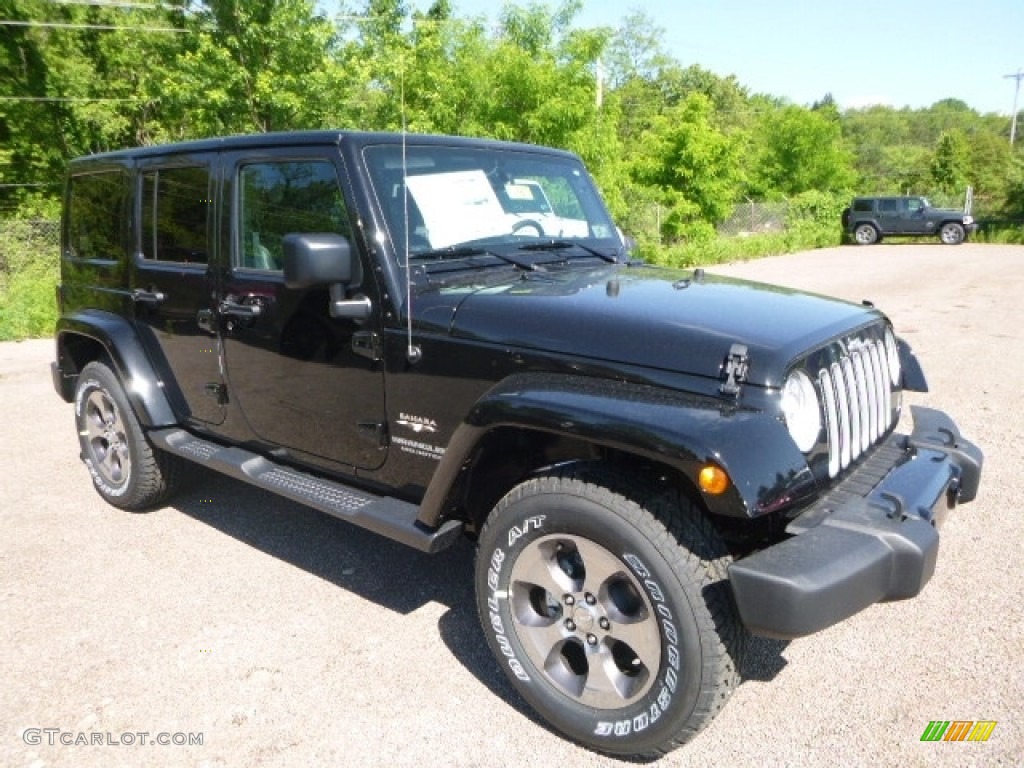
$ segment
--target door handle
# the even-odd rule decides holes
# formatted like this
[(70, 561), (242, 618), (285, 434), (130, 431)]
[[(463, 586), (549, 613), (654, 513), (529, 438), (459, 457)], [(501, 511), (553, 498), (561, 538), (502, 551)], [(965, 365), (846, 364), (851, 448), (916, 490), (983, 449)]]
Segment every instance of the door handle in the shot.
[(134, 289), (131, 294), (133, 302), (145, 304), (156, 305), (161, 303), (167, 298), (163, 292), (154, 290)]
[(258, 304), (240, 304), (230, 300), (223, 300), (218, 307), (220, 314), (227, 316), (242, 318), (255, 318), (261, 314), (261, 306)]

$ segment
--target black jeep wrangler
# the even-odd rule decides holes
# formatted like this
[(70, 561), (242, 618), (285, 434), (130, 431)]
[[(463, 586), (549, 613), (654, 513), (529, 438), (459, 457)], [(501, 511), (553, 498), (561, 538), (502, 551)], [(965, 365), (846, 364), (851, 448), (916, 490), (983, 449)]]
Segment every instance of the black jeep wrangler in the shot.
[(953, 245), (961, 243), (976, 230), (977, 225), (972, 215), (953, 209), (941, 209), (933, 207), (927, 198), (912, 196), (895, 196), (891, 197), (856, 197), (840, 215), (844, 236), (851, 237), (857, 244), (868, 245), (880, 242), (884, 237), (901, 236), (909, 237), (938, 236), (943, 243)]
[[(940, 524), (951, 507), (976, 497), (983, 457), (944, 413), (916, 407), (912, 435), (898, 433), (902, 390), (927, 388), (917, 360), (876, 308), (684, 270), (657, 268), (633, 260), (580, 159), (563, 151), (481, 140), (340, 132), (309, 132), (222, 139), (101, 154), (72, 161), (66, 192), (53, 386), (74, 409), (84, 463), (98, 492), (114, 506), (137, 511), (165, 502), (193, 461), (427, 552), (439, 551), (464, 534), (478, 541), (476, 587), (479, 616), (495, 658), (521, 694), (553, 726), (589, 748), (621, 755), (658, 755), (690, 739), (717, 713), (736, 684), (748, 633), (788, 639), (816, 632), (881, 601), (915, 597), (936, 569)], [(539, 189), (549, 204), (531, 218), (517, 202), (537, 199)]]

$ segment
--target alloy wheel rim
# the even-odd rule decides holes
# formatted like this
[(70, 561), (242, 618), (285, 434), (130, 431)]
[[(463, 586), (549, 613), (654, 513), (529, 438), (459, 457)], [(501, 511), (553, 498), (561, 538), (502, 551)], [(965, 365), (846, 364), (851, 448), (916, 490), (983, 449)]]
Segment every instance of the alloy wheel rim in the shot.
[(108, 394), (100, 390), (95, 390), (89, 394), (85, 402), (83, 434), (94, 466), (106, 482), (115, 486), (121, 485), (130, 477), (131, 463), (125, 426), (117, 406)]
[(542, 537), (524, 547), (511, 570), (508, 596), (515, 632), (532, 664), (563, 694), (585, 706), (606, 710), (628, 706), (643, 697), (653, 685), (662, 661), (662, 644), (658, 619), (647, 592), (622, 561), (605, 548), (584, 537), (560, 534)]

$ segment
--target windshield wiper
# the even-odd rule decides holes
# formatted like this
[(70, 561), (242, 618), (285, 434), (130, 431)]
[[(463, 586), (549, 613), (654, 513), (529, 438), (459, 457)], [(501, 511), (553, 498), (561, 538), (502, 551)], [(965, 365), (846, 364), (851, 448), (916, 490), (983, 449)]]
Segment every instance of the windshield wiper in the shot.
[(619, 263), (618, 254), (622, 249), (617, 249), (613, 254), (606, 253), (579, 242), (564, 240), (546, 240), (544, 241), (527, 243), (520, 246), (520, 250), (535, 251), (554, 251), (565, 250), (573, 248), (578, 248), (607, 262), (612, 263)]
[(543, 270), (541, 266), (535, 263), (514, 258), (506, 254), (481, 246), (465, 245), (461, 246), (452, 246), (410, 254), (410, 260), (440, 260), (470, 258), (474, 256), (490, 256), (521, 269), (530, 271)]

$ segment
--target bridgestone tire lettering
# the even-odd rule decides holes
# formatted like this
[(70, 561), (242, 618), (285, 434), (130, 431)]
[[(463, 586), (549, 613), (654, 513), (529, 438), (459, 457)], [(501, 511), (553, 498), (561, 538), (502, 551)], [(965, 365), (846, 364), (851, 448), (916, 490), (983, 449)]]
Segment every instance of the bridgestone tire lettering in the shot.
[(586, 464), (531, 479), (513, 488), (495, 507), (480, 532), (476, 579), (478, 610), (488, 644), (514, 686), (545, 719), (570, 738), (592, 749), (618, 755), (657, 757), (688, 741), (717, 714), (738, 682), (738, 670), (746, 640), (726, 579), (727, 551), (708, 520), (687, 496), (650, 478), (635, 478), (602, 465)]

